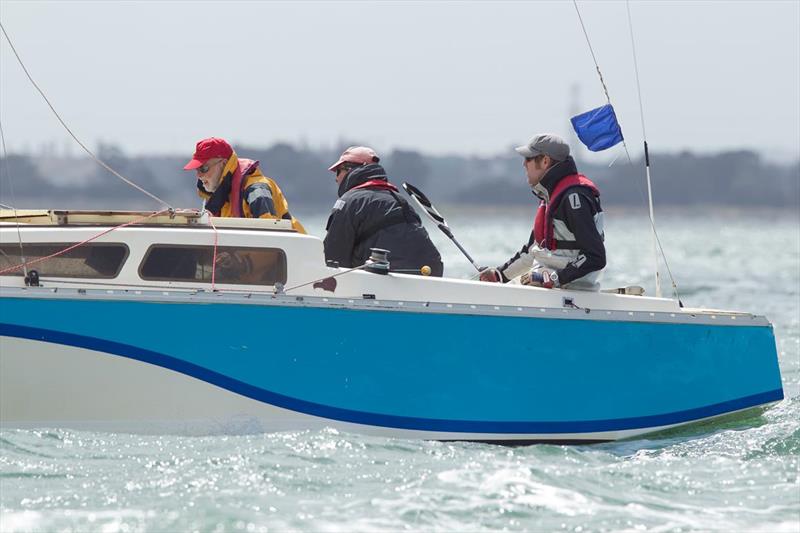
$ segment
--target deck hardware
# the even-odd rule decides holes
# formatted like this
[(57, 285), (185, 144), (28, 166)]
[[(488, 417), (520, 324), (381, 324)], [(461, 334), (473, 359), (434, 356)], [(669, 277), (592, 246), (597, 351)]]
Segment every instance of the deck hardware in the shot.
[(39, 274), (37, 270), (30, 270), (24, 280), (26, 286), (36, 287), (40, 286), (40, 279)]
[(585, 309), (579, 306), (574, 302), (574, 298), (570, 297), (563, 297), (562, 300), (562, 306), (565, 307), (574, 309), (585, 310), (587, 313), (591, 311), (587, 308)]
[(390, 252), (388, 250), (376, 248), (370, 248), (371, 255), (365, 264), (364, 269), (365, 271), (377, 274), (385, 275), (389, 273), (390, 265), (388, 258)]
[(88, 293), (87, 292), (86, 289), (80, 288), (77, 290), (78, 294), (84, 295)]
[(302, 302), (304, 301), (304, 297), (300, 296), (295, 297), (295, 299), (297, 302)]
[(283, 283), (279, 282), (275, 282), (274, 287), (274, 294), (277, 295), (281, 295), (285, 294), (284, 285)]

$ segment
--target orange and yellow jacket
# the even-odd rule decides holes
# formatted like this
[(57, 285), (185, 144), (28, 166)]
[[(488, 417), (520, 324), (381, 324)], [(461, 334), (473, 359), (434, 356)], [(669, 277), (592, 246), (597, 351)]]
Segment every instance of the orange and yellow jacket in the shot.
[(213, 194), (206, 191), (198, 179), (198, 193), (206, 202), (206, 208), (215, 216), (291, 220), (293, 228), (300, 233), (306, 233), (302, 224), (289, 213), (288, 203), (281, 190), (274, 180), (263, 175), (259, 167), (259, 162), (247, 159), (239, 159), (235, 151), (224, 165), (220, 186)]

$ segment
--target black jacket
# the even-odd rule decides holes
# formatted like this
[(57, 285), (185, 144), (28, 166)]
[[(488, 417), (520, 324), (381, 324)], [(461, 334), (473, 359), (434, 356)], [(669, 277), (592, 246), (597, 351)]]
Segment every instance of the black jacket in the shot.
[[(385, 170), (378, 163), (357, 167), (343, 179), (338, 190), (339, 198), (334, 205), (326, 226), (327, 234), (324, 240), (325, 260), (338, 262), (339, 266), (349, 268), (362, 265), (370, 257), (370, 247), (390, 250), (389, 259), (392, 271), (406, 270), (410, 273), (419, 273), (419, 269), (425, 265), (430, 266), (433, 276), (442, 276), (443, 266), (439, 252), (431, 241), (416, 212), (387, 180)], [(355, 188), (371, 180), (377, 180), (376, 185)]]
[[(583, 186), (574, 186), (564, 191), (554, 213), (554, 221), (561, 220), (575, 237), (575, 244), (579, 251), (578, 257), (558, 272), (559, 282), (563, 285), (569, 283), (590, 273), (604, 268), (606, 264), (606, 254), (604, 244), (604, 237), (598, 230), (594, 217), (602, 212), (600, 201), (591, 190)], [(533, 192), (544, 201), (549, 201), (549, 196), (554, 190), (558, 182), (565, 177), (577, 173), (576, 164), (571, 156), (567, 159), (551, 167), (545, 175), (540, 184), (547, 192), (548, 197), (542, 199), (540, 193)], [(505, 269), (515, 262), (535, 244), (534, 232), (532, 230), (528, 243), (513, 257), (499, 268), (504, 281), (508, 281), (504, 274)], [(577, 192), (583, 200), (575, 206), (567, 200), (572, 192)]]

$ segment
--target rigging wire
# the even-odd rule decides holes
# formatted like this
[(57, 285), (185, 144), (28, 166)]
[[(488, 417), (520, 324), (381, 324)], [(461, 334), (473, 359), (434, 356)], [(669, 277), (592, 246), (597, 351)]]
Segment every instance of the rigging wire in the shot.
[[(601, 84), (609, 105), (611, 105), (611, 101), (609, 93), (601, 71), (588, 35), (588, 33), (582, 18), (580, 11), (578, 7), (577, 0), (572, 0), (577, 14), (590, 52)], [(623, 137), (622, 142), (629, 164), (633, 164), (626, 142)]]
[(321, 278), (313, 280), (297, 285), (288, 288), (276, 289), (275, 294), (285, 293), (289, 291), (297, 289), (314, 283), (321, 282), (327, 279), (334, 278), (346, 274), (350, 273), (354, 271), (362, 269), (366, 267), (368, 263), (366, 263), (359, 266), (351, 268), (335, 274)]
[[(655, 250), (656, 245), (663, 259), (669, 275), (675, 295), (680, 304), (680, 297), (676, 283), (670, 268), (654, 222), (652, 202), (652, 195), (650, 183), (649, 155), (644, 126), (643, 108), (634, 41), (629, 5), (629, 0), (625, 0), (628, 8), (628, 18), (632, 44), (633, 48), (636, 79), (639, 96), (640, 115), (641, 119), (644, 139), (647, 182), (648, 186), (649, 208), (648, 219), (650, 223), (654, 242), (654, 254), (656, 262), (655, 274), (656, 278), (656, 295), (660, 297), (660, 278), (658, 268), (658, 259)], [(592, 46), (576, 0), (572, 0), (577, 14), (591, 55), (608, 103), (611, 104), (610, 96)], [(633, 166), (633, 162), (624, 139), (623, 144), (629, 165)], [(640, 186), (640, 193), (644, 199)]]
[(28, 274), (20, 227), (20, 222), (17, 213), (16, 205), (17, 205), (13, 186), (13, 182), (8, 167), (9, 163), (4, 134), (2, 126), (2, 122), (0, 119), (0, 140), (2, 144), (3, 160), (3, 169), (7, 179), (11, 196), (12, 205), (11, 209), (13, 210), (20, 251), (20, 258), (22, 265), (24, 277), (27, 278)]
[(101, 166), (127, 184), (160, 203), (162, 205), (172, 209), (172, 206), (167, 202), (126, 178), (97, 157), (84, 143), (80, 141), (57, 112), (43, 91), (35, 81), (24, 64), (4, 26), (0, 23), (0, 29), (8, 42), (16, 58), (29, 80), (45, 101), (50, 109), (75, 142), (96, 162)]
[[(679, 291), (662, 246), (655, 225), (654, 220), (650, 171), (649, 151), (647, 141), (643, 108), (643, 103), (636, 50), (630, 6), (630, 1), (626, 0), (626, 6), (631, 43), (638, 96), (643, 137), (644, 151), (650, 215), (650, 221), (653, 234), (654, 242), (658, 247), (665, 264), (675, 295), (681, 305)], [(660, 284), (660, 277), (657, 264), (658, 259), (654, 249), (654, 254), (656, 262), (656, 295), (660, 296), (661, 289)]]

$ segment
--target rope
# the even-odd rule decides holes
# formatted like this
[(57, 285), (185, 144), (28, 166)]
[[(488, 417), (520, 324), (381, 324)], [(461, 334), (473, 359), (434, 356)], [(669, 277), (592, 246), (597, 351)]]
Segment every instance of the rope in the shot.
[(635, 42), (632, 25), (632, 21), (629, 2), (626, 0), (626, 6), (632, 50), (634, 65), (637, 90), (639, 103), (641, 123), (644, 141), (646, 142), (646, 133), (641, 90)]
[(356, 270), (363, 269), (367, 264), (363, 264), (361, 265), (338, 273), (333, 275), (322, 278), (317, 279), (307, 282), (288, 288), (283, 289), (284, 293), (318, 282), (323, 281), (326, 279), (333, 278), (352, 272)]
[(122, 181), (165, 206), (172, 207), (169, 203), (156, 196), (123, 176), (97, 157), (91, 150), (82, 143), (67, 125), (55, 109), (45, 94), (31, 76), (16, 50), (8, 34), (0, 22), (0, 29), (8, 42), (16, 58), (29, 80), (37, 90), (58, 120), (77, 144), (97, 163)]
[(609, 104), (611, 103), (610, 97), (599, 66), (584, 23), (582, 17), (578, 8), (577, 1), (573, 0), (573, 3), (577, 13), (583, 32), (599, 77), (602, 86), (606, 97)]
[[(635, 74), (638, 96), (643, 137), (645, 152), (645, 160), (647, 172), (648, 184), (648, 190), (650, 190), (649, 159), (643, 108), (643, 104), (635, 42), (632, 24), (632, 19), (630, 9), (630, 1), (626, 0), (626, 6), (633, 57), (635, 70)], [(649, 218), (654, 237), (666, 267), (676, 298), (680, 301), (680, 297), (677, 284), (672, 274), (667, 258), (660, 241), (655, 225), (652, 214), (652, 196), (649, 204), (651, 212)], [(659, 289), (657, 282), (657, 290)]]
[(57, 257), (97, 239), (117, 229), (137, 224), (156, 216), (171, 212), (170, 208), (165, 210), (157, 211), (150, 214), (108, 229), (101, 232), (85, 240), (70, 246), (53, 254), (0, 270), (0, 275), (15, 271), (21, 268), (26, 268), (32, 265)]
[(214, 239), (213, 252), (212, 263), (211, 284), (212, 292), (216, 292), (215, 281), (216, 265), (217, 259), (218, 237), (218, 232), (216, 227), (213, 222), (213, 217), (209, 211), (209, 222), (213, 229), (214, 233)]
[[(611, 104), (610, 96), (592, 46), (576, 0), (572, 0), (591, 55), (605, 95), (609, 104)], [(640, 116), (642, 123), (643, 137), (645, 140), (645, 150), (646, 148), (646, 136), (644, 124), (644, 119), (643, 108), (635, 47), (633, 36), (632, 23), (630, 13), (629, 0), (626, 0), (626, 4), (633, 51), (637, 86), (639, 97)], [(676, 298), (680, 299), (676, 283), (672, 274), (669, 264), (659, 238), (651, 212), (649, 212), (648, 217), (658, 249), (663, 259), (669, 275)], [(632, 167), (634, 165), (625, 140), (623, 139), (622, 143), (629, 163)], [(644, 201), (644, 194), (638, 181), (637, 182), (640, 194)], [(646, 162), (649, 175), (649, 159), (646, 155)], [(658, 269), (656, 269), (656, 274), (658, 277)]]
[(19, 219), (18, 219), (16, 206), (17, 204), (14, 191), (13, 184), (8, 167), (8, 153), (6, 147), (4, 134), (1, 120), (0, 122), (0, 141), (2, 141), (3, 161), (3, 169), (5, 172), (9, 187), (12, 199), (13, 209), (20, 251), (20, 257), (23, 263), (23, 274), (26, 278), (28, 274), (26, 265), (24, 266), (26, 262), (21, 234)]
[[(600, 81), (609, 105), (611, 105), (611, 101), (610, 96), (595, 54), (592, 46), (576, 0), (572, 1), (579, 19), (582, 29)], [(629, 152), (626, 142), (623, 137), (622, 142), (629, 164), (633, 165), (632, 159)]]

